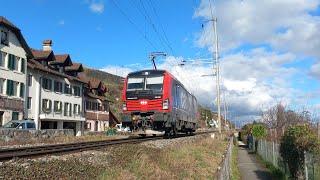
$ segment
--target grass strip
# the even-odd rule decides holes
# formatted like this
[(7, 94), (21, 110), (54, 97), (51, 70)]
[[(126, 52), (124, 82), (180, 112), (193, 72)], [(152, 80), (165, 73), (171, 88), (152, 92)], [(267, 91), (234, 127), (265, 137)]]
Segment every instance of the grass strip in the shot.
[(232, 150), (232, 154), (231, 169), (232, 170), (231, 173), (231, 180), (240, 180), (240, 171), (238, 167), (238, 146), (236, 145), (234, 145)]
[(271, 173), (273, 177), (273, 179), (281, 180), (285, 180), (286, 178), (285, 174), (279, 169), (275, 167), (272, 163), (266, 161), (258, 154), (256, 154), (256, 157), (258, 161), (268, 169)]

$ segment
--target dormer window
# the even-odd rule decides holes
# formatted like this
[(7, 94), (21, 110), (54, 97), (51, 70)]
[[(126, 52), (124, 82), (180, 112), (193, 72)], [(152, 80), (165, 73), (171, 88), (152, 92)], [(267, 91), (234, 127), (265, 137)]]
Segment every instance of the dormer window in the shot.
[(9, 31), (1, 30), (1, 44), (7, 46), (9, 45), (9, 41), (8, 32)]

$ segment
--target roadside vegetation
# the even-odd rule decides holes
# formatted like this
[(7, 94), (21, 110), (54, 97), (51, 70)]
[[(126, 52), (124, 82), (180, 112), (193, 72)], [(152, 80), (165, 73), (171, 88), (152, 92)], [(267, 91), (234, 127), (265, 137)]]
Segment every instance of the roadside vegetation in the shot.
[(15, 160), (0, 164), (0, 178), (9, 179), (19, 179), (23, 178), (28, 179), (122, 179), (214, 179), (215, 174), (222, 159), (228, 143), (226, 140), (213, 139), (207, 136), (194, 136), (184, 138), (159, 140), (159, 141), (146, 142), (141, 144), (129, 144), (117, 146), (112, 146), (104, 150), (92, 151), (60, 156), (50, 156), (32, 160), (24, 159)]
[(106, 170), (101, 177), (103, 179), (173, 179), (214, 179), (215, 173), (222, 158), (224, 152), (227, 146), (227, 141), (221, 140), (214, 140), (211, 138), (203, 138), (205, 139), (200, 139), (194, 143), (181, 144), (177, 146), (162, 149), (152, 148), (146, 148), (142, 146), (133, 146), (129, 145), (125, 148), (122, 148), (117, 151), (117, 157), (122, 156), (121, 160), (117, 159), (114, 167)]
[[(237, 141), (235, 141), (234, 146), (232, 152), (232, 158), (231, 171), (232, 169), (231, 176), (231, 180), (240, 180), (241, 177), (239, 168), (238, 167), (238, 148), (239, 150), (238, 146)], [(235, 137), (234, 138), (235, 140)]]
[[(275, 144), (275, 149), (273, 149), (265, 145), (262, 145), (261, 151), (263, 159), (259, 156), (260, 159), (272, 173), (276, 179), (284, 179), (286, 175), (291, 179), (305, 179), (305, 166), (312, 170), (308, 174), (310, 179), (319, 179), (320, 177), (317, 173), (317, 169), (320, 165), (320, 159), (318, 158), (320, 154), (320, 142), (319, 138), (320, 126), (315, 123), (317, 119), (314, 119), (312, 114), (306, 110), (298, 111), (291, 110), (279, 103), (262, 114), (262, 118), (259, 123), (255, 122), (246, 125), (242, 128), (241, 135), (243, 140), (246, 141), (248, 134), (252, 133), (255, 140), (255, 153), (259, 146), (259, 140), (263, 139), (268, 143)], [(276, 169), (271, 162), (270, 157), (264, 157), (264, 152), (271, 152), (275, 150), (276, 157), (275, 158), (279, 160), (273, 163), (280, 169)], [(309, 158), (305, 159), (307, 154)]]

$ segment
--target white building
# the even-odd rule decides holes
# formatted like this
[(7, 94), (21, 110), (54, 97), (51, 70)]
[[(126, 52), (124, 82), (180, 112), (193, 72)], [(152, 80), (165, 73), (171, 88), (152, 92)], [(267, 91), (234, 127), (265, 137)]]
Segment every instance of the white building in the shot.
[(32, 57), (32, 54), (30, 50), (19, 29), (5, 18), (0, 15), (0, 127), (7, 122), (13, 119), (14, 120), (22, 119), (24, 116), (25, 107), (26, 87), (26, 81), (27, 59)]
[(83, 106), (83, 89), (85, 82), (81, 81), (77, 76), (78, 71), (82, 71), (82, 68), (73, 68), (74, 66), (78, 67), (78, 64), (73, 64), (69, 55), (68, 54), (60, 55), (55, 55), (51, 49), (52, 41), (46, 39), (43, 43), (43, 50), (32, 50), (34, 58), (28, 61), (28, 78), (27, 76), (28, 91), (27, 110), (28, 118), (34, 119), (37, 129), (74, 129), (76, 135), (82, 135), (85, 121)]
[(105, 95), (106, 91), (107, 93), (107, 88), (105, 84), (100, 80), (94, 78), (88, 79), (83, 73), (79, 76), (84, 82), (88, 82), (87, 83), (84, 88), (85, 113), (86, 121), (85, 130), (92, 131), (103, 131), (107, 130), (108, 127), (109, 129), (109, 119), (110, 121), (109, 114), (110, 110), (109, 103), (110, 102)]

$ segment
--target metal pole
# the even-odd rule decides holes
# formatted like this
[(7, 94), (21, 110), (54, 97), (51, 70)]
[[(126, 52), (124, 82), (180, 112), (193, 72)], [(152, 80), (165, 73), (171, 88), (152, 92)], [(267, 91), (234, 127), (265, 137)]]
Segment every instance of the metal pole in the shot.
[(217, 18), (214, 18), (213, 21), (213, 26), (215, 34), (215, 53), (216, 75), (216, 81), (217, 99), (218, 117), (219, 134), (220, 132), (221, 134), (221, 117), (220, 100), (220, 75), (218, 55), (218, 42), (217, 25)]
[(227, 109), (226, 104), (225, 91), (223, 91), (223, 93), (224, 99), (223, 97), (224, 103), (224, 126), (226, 126), (227, 122)]

